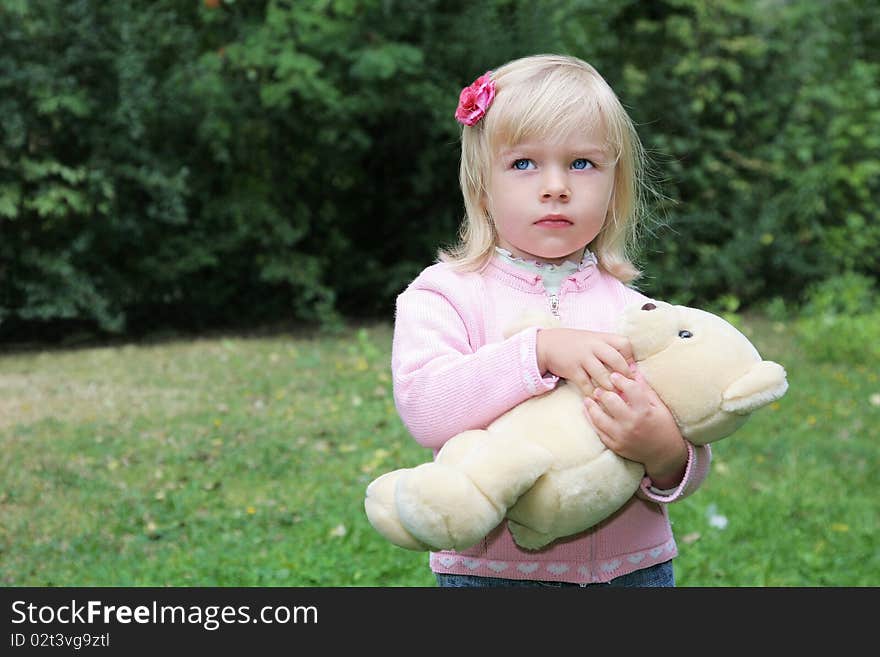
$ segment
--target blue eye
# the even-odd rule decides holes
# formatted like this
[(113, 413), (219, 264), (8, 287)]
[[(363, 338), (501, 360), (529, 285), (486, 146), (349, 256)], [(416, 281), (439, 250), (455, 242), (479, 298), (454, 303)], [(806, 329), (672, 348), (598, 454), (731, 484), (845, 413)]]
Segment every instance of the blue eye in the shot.
[(590, 161), (584, 158), (579, 158), (572, 161), (571, 167), (576, 170), (582, 170), (593, 167), (593, 165)]
[(530, 159), (522, 158), (523, 159), (518, 159), (513, 162), (513, 168), (520, 170), (525, 170), (529, 169), (531, 164), (533, 164)]

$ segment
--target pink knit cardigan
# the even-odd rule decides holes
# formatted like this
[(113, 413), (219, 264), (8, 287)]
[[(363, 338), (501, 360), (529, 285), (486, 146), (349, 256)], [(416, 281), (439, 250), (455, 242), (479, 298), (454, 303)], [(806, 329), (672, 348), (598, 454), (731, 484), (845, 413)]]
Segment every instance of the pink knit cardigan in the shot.
[[(538, 275), (496, 256), (481, 272), (462, 273), (441, 262), (428, 267), (397, 298), (392, 354), (393, 391), (398, 413), (415, 440), (436, 453), (447, 440), (464, 430), (482, 428), (523, 400), (553, 389), (557, 377), (542, 377), (537, 367), (535, 326), (504, 337), (505, 328), (514, 326), (523, 314), (550, 313), (550, 299)], [(688, 445), (689, 456), (684, 478), (673, 491), (656, 491), (646, 476), (637, 494), (620, 510), (595, 527), (574, 536), (561, 539), (538, 551), (523, 550), (514, 543), (504, 521), (479, 543), (467, 550), (431, 552), (430, 565), (433, 572), (584, 583), (602, 582), (670, 559), (678, 555), (665, 504), (689, 496), (706, 479), (711, 459), (710, 447)], [(616, 319), (626, 305), (648, 299), (591, 263), (562, 281), (554, 304), (564, 326), (599, 331), (613, 331)]]

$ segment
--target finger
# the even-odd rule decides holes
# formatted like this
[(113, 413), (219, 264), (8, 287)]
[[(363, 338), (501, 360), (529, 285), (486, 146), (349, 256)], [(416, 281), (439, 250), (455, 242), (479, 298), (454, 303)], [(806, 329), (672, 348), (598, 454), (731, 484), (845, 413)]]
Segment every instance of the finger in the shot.
[(611, 449), (614, 442), (612, 435), (614, 424), (612, 420), (606, 415), (600, 405), (594, 400), (587, 397), (584, 401), (585, 409), (589, 419), (601, 442), (607, 447)]
[(598, 386), (598, 383), (593, 381), (589, 375), (582, 371), (580, 373), (575, 375), (568, 379), (569, 382), (577, 386), (583, 396), (588, 397), (591, 395)]
[(625, 376), (632, 376), (630, 366), (624, 353), (620, 351), (613, 345), (607, 344), (596, 349), (596, 355), (606, 366), (609, 370), (616, 371)]
[(582, 365), (592, 377), (601, 383), (602, 387), (609, 390), (613, 390), (615, 386), (611, 383), (610, 376), (611, 372), (617, 372), (625, 376), (630, 375), (630, 370), (628, 365), (622, 355), (609, 345), (605, 344), (601, 344), (596, 346), (590, 358), (586, 359)]
[[(634, 356), (630, 340), (626, 336), (610, 333), (612, 334), (607, 334), (607, 343), (615, 349), (623, 357), (625, 361), (634, 361)], [(627, 367), (627, 373), (629, 371)]]
[(580, 391), (583, 397), (590, 397), (596, 389), (600, 387), (599, 384), (586, 374), (581, 371), (581, 376), (576, 378), (570, 379), (569, 382), (575, 384)]
[(602, 361), (593, 358), (585, 362), (581, 365), (587, 377), (591, 379), (603, 388), (610, 391), (614, 391), (614, 386), (611, 381), (610, 377), (610, 373)]
[(655, 405), (664, 403), (644, 377), (640, 371), (636, 370), (634, 379), (621, 378), (616, 381), (616, 377), (612, 377), (614, 383), (622, 390), (627, 402), (633, 405), (642, 406)]
[(613, 372), (610, 376), (612, 383), (627, 403), (638, 405), (648, 403), (648, 392), (650, 389), (643, 381), (641, 382), (620, 375), (619, 373)]
[(623, 419), (630, 409), (625, 401), (615, 392), (611, 392), (596, 389), (593, 397), (602, 407), (607, 415), (615, 419), (619, 420)]
[(624, 392), (628, 392), (639, 386), (639, 384), (635, 379), (624, 376), (615, 371), (610, 374), (610, 379), (617, 389)]

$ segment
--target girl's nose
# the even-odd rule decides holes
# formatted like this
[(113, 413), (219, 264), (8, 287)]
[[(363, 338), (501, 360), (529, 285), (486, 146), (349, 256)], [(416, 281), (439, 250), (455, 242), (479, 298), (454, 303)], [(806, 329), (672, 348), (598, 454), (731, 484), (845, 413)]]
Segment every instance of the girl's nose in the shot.
[(567, 184), (565, 177), (557, 173), (550, 172), (544, 177), (543, 182), (541, 195), (543, 200), (547, 201), (557, 199), (567, 201), (570, 196), (570, 190)]

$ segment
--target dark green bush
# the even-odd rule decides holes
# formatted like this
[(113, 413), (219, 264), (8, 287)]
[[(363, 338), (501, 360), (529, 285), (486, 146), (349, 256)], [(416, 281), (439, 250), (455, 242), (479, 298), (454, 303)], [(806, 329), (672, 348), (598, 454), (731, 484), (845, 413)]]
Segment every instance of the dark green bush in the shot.
[(334, 323), (342, 316), (390, 316), (395, 294), (456, 235), (463, 208), (457, 183), (458, 127), (452, 117), (459, 90), (479, 74), (512, 58), (537, 52), (564, 51), (594, 62), (631, 110), (654, 162), (660, 224), (644, 241), (645, 292), (678, 302), (742, 308), (777, 297), (797, 305), (809, 285), (847, 271), (876, 279), (880, 246), (880, 131), (879, 5), (839, 1), (790, 3), (690, 0), (609, 3), (592, 0), (495, 0), (483, 3), (400, 0), (259, 1), (102, 3), (91, 0), (0, 1), (0, 338), (21, 337), (41, 327), (81, 325), (117, 333), (171, 327), (245, 326), (290, 319)]
[(806, 291), (803, 312), (805, 316), (836, 315), (854, 315), (867, 314), (880, 308), (880, 299), (874, 278), (852, 272), (848, 272), (837, 276), (834, 276), (812, 285)]
[(873, 279), (860, 274), (848, 273), (829, 278), (808, 288), (802, 315), (796, 322), (797, 335), (808, 356), (817, 361), (828, 361), (862, 363), (870, 367), (880, 367), (880, 298)]

